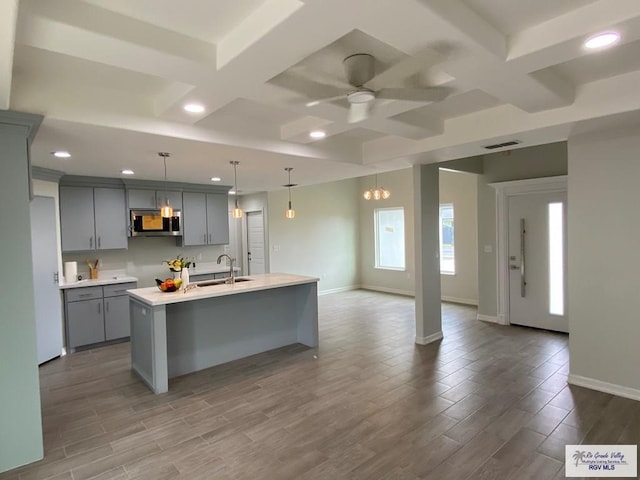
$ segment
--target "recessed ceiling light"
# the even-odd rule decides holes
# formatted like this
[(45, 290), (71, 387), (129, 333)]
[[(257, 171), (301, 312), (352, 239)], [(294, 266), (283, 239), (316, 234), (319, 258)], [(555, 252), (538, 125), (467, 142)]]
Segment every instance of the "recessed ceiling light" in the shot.
[(585, 48), (593, 50), (595, 49), (599, 49), (615, 45), (620, 39), (620, 34), (616, 32), (610, 31), (612, 32), (605, 32), (599, 33), (587, 39), (584, 44)]
[(227, 193), (229, 193), (229, 195), (234, 195), (237, 193), (233, 190), (231, 190)]
[(68, 158), (71, 156), (69, 152), (65, 151), (56, 151), (51, 153), (58, 158)]
[(219, 177), (211, 177), (211, 181), (216, 182), (222, 181), (221, 180), (221, 178)]
[(133, 170), (129, 169), (125, 169), (121, 171), (122, 174), (127, 175), (133, 175), (135, 172)]
[(184, 105), (184, 110), (190, 113), (201, 113), (205, 111), (205, 107), (203, 105), (194, 103)]
[(312, 107), (317, 105), (321, 102), (318, 100), (313, 100), (315, 101), (311, 101), (307, 103), (306, 102), (306, 107)]
[(313, 130), (315, 131), (311, 131), (309, 134), (310, 137), (316, 139), (320, 139), (326, 137), (326, 132), (321, 130)]

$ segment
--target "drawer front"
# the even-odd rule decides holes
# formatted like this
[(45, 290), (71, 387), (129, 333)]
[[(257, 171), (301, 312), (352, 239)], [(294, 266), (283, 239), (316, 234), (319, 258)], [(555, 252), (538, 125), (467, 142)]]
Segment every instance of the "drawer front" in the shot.
[(69, 289), (65, 289), (65, 298), (66, 302), (71, 302), (94, 299), (98, 298), (102, 298), (103, 294), (101, 285), (94, 287), (85, 287)]
[(137, 282), (129, 282), (127, 283), (116, 284), (110, 285), (106, 285), (103, 287), (104, 291), (104, 298), (122, 295), (127, 295), (126, 290), (133, 289), (137, 288)]

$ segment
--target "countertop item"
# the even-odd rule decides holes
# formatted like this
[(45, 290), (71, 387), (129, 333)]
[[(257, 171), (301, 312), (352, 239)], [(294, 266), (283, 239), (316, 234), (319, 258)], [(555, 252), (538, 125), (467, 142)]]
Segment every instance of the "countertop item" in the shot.
[(60, 289), (65, 289), (89, 287), (123, 283), (134, 282), (139, 280), (135, 277), (129, 276), (125, 274), (115, 275), (101, 274), (98, 279), (89, 279), (73, 282), (61, 281), (58, 285)]
[(193, 288), (186, 292), (179, 291), (175, 292), (160, 292), (157, 287), (150, 287), (128, 290), (130, 296), (150, 306), (164, 305), (185, 302), (207, 298), (237, 294), (289, 286), (319, 282), (318, 278), (282, 273), (272, 273), (239, 277), (251, 279), (250, 281)]

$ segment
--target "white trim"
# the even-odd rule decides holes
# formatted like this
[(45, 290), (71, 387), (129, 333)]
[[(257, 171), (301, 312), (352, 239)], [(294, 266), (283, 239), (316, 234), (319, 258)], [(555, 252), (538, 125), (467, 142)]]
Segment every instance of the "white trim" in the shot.
[(640, 401), (640, 390), (606, 382), (587, 377), (571, 374), (568, 375), (568, 383), (574, 385), (587, 388), (622, 397)]
[(501, 319), (500, 317), (496, 316), (490, 316), (481, 314), (477, 314), (477, 320), (502, 325), (508, 325), (505, 322), (504, 318)]
[(429, 335), (425, 337), (415, 337), (415, 343), (421, 345), (426, 345), (437, 341), (443, 339), (443, 335), (442, 331), (440, 331), (433, 334)]
[(320, 296), (334, 293), (338, 293), (348, 291), (356, 290), (360, 288), (358, 285), (350, 285), (352, 286), (339, 287), (331, 289), (322, 290), (318, 290), (318, 296)]
[(555, 192), (567, 192), (567, 175), (547, 177), (494, 183), (488, 184), (496, 190), (496, 257), (498, 280), (497, 298), (498, 316), (503, 320), (505, 325), (510, 324), (509, 315), (509, 273), (508, 250), (508, 221), (509, 217), (508, 206), (509, 197), (534, 193)]
[(406, 296), (415, 297), (415, 292), (413, 291), (404, 290), (384, 287), (367, 285), (360, 285), (358, 288), (365, 290), (376, 291)]
[(476, 299), (468, 299), (456, 297), (446, 296), (441, 296), (441, 301), (443, 302), (447, 302), (461, 304), (469, 305), (478, 306), (478, 300)]

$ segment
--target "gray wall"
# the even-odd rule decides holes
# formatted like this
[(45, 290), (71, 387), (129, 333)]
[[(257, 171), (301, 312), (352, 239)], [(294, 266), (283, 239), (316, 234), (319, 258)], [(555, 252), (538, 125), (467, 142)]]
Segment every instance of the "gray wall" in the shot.
[(638, 212), (639, 199), (638, 182), (640, 178), (640, 136), (637, 131), (598, 136), (578, 137), (569, 141), (568, 212), (568, 244), (570, 331), (571, 375), (606, 384), (595, 386), (606, 389), (613, 385), (617, 393), (622, 393), (619, 387), (631, 389), (628, 394), (640, 399), (640, 349), (637, 344), (640, 337), (640, 301), (638, 275), (640, 268), (640, 224)]
[(321, 278), (318, 287), (320, 292), (334, 291), (347, 288), (351, 288), (359, 283), (358, 273), (359, 219), (357, 198), (360, 194), (358, 178), (311, 186), (291, 188), (295, 219), (291, 220), (284, 218), (287, 205), (287, 190), (268, 192), (268, 207), (270, 258), (270, 267), (272, 272), (285, 272), (311, 276)]
[(43, 449), (39, 383), (36, 348), (36, 335), (31, 248), (27, 138), (28, 128), (11, 124), (12, 113), (1, 112), (0, 122), (0, 163), (2, 170), (2, 187), (0, 191), (0, 225), (0, 243), (3, 257), (7, 263), (3, 274), (11, 281), (4, 281), (0, 293), (0, 472), (40, 459), (43, 455)]

